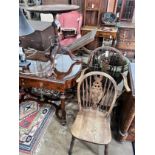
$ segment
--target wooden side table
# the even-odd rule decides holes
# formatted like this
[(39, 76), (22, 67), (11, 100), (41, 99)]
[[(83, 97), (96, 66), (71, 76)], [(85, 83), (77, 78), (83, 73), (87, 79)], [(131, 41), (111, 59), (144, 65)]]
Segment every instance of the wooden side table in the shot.
[(96, 38), (98, 38), (111, 39), (112, 41), (112, 45), (114, 46), (116, 38), (117, 38), (117, 34), (118, 28), (114, 27), (101, 27), (89, 26), (85, 26), (81, 28), (81, 34), (84, 35), (89, 32), (93, 30), (93, 29), (97, 29)]

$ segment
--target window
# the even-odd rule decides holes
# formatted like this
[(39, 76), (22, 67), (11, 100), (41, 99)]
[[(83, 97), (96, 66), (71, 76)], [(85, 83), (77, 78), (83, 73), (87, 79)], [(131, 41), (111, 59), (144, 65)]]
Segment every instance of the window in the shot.
[(132, 19), (135, 7), (135, 0), (118, 0), (117, 11), (118, 13), (119, 11), (119, 19), (122, 21), (131, 21)]

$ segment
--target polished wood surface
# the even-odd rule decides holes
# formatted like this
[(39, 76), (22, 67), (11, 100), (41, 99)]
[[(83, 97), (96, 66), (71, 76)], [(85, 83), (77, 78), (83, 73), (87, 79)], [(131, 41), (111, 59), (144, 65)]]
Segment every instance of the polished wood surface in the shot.
[(79, 9), (79, 6), (75, 5), (60, 4), (55, 4), (51, 5), (42, 5), (38, 6), (30, 7), (27, 8), (28, 11), (36, 12), (45, 13), (62, 13), (71, 11)]
[[(66, 80), (75, 75), (80, 70), (81, 66), (80, 61), (78, 60), (72, 60), (69, 55), (56, 54), (55, 67), (55, 71), (58, 72), (59, 72), (58, 75), (56, 76), (56, 80)], [(38, 77), (43, 78), (50, 79), (53, 77), (47, 77), (49, 72), (50, 72), (51, 68), (51, 62), (50, 60), (46, 62), (32, 60), (28, 60), (31, 64), (28, 70), (23, 70), (25, 71), (20, 72), (20, 74)], [(61, 73), (65, 75), (60, 77), (60, 76), (59, 73)], [(70, 73), (71, 66), (73, 70)]]
[[(81, 62), (72, 60), (68, 55), (65, 55), (57, 54), (55, 62), (55, 68), (54, 70), (56, 74), (56, 77), (48, 77), (48, 75), (51, 71), (51, 62), (49, 61), (45, 62), (34, 60), (27, 60), (32, 63), (30, 64), (29, 69), (24, 70), (20, 71), (20, 84), (25, 87), (29, 87), (29, 86), (33, 85), (33, 87), (45, 87), (48, 89), (56, 89), (61, 92), (62, 92), (66, 89), (71, 87), (72, 85), (72, 80), (78, 75), (81, 70)], [(49, 86), (48, 84), (49, 82)], [(39, 82), (41, 83), (38, 83)]]
[(26, 60), (31, 62), (29, 68), (23, 69), (20, 68), (19, 75), (19, 83), (20, 87), (24, 89), (27, 88), (33, 88), (31, 87), (37, 88), (41, 88), (61, 92), (61, 98), (60, 96), (61, 102), (61, 107), (62, 115), (61, 120), (62, 118), (62, 123), (65, 124), (65, 98), (65, 92), (66, 90), (71, 88), (76, 85), (76, 80), (79, 76), (81, 71), (82, 64), (81, 61), (72, 59), (69, 55), (57, 54), (54, 63), (55, 61), (55, 65), (54, 72), (56, 74), (49, 77), (49, 75), (52, 70), (51, 65), (51, 61), (46, 61), (30, 60)]

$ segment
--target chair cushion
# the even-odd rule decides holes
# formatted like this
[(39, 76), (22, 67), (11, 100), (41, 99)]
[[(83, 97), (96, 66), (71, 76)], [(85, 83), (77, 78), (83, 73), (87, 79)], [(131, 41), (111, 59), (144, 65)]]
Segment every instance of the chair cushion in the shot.
[(110, 123), (110, 119), (106, 117), (104, 112), (100, 112), (96, 110), (87, 109), (89, 110), (84, 109), (78, 113), (74, 123), (73, 124), (71, 128), (71, 132), (73, 136), (79, 139), (94, 143), (101, 144), (108, 144), (111, 140), (111, 134)]

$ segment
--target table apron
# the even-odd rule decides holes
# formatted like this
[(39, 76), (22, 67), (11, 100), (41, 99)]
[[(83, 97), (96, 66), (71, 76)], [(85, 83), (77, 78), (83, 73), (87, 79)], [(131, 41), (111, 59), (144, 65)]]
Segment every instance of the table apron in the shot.
[(19, 83), (20, 86), (24, 88), (32, 88), (30, 87), (38, 88), (42, 88), (52, 90), (61, 91), (59, 92), (64, 92), (64, 84), (62, 83), (58, 83), (46, 81), (33, 79), (25, 78), (20, 78)]
[[(117, 32), (109, 32), (101, 31), (97, 31), (96, 36), (97, 37), (104, 37), (109, 39), (111, 35), (112, 39), (116, 39), (117, 35)], [(80, 30), (82, 31), (82, 35), (84, 35), (88, 33), (89, 32), (91, 31), (87, 30)]]
[(74, 78), (70, 80), (64, 82), (64, 83), (51, 81), (47, 81), (35, 79), (25, 78), (19, 78), (19, 85), (23, 88), (32, 88), (30, 87), (38, 88), (42, 88), (46, 89), (53, 90), (61, 92), (65, 92), (65, 90), (71, 88), (76, 85), (76, 78)]

